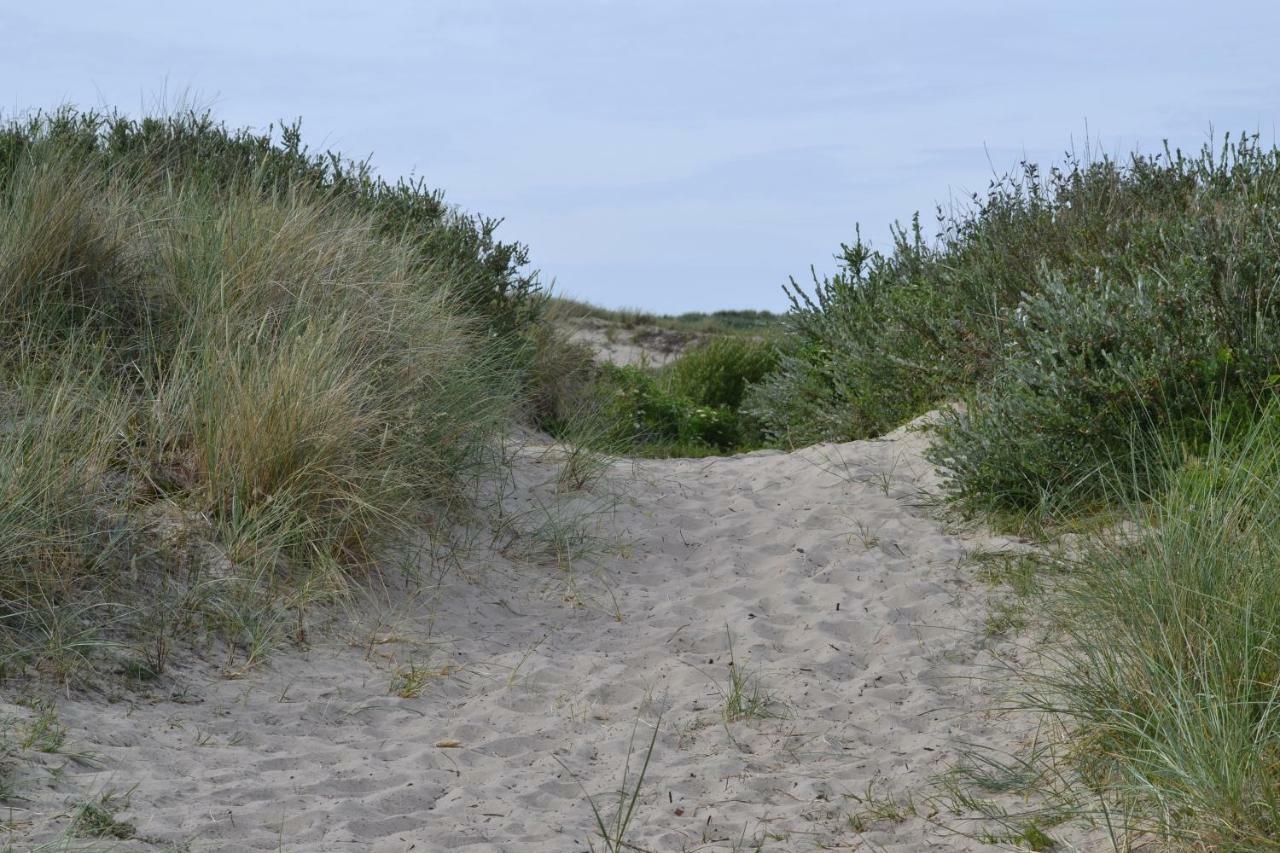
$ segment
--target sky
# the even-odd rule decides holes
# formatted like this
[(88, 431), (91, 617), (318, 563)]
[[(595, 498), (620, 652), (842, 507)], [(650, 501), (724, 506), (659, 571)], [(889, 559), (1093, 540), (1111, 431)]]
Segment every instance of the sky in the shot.
[(1272, 144), (1280, 110), (1280, 56), (1275, 49), (1280, 3), (987, 0), (913, 2), (701, 0), (491, 0), (343, 2), (57, 2), (0, 5), (0, 113), (7, 117), (66, 104), (142, 113), (193, 102), (233, 125), (258, 128), (301, 117), (307, 143), (371, 161), (383, 177), (419, 176), (464, 209), (505, 219), (500, 236), (528, 244), (533, 263), (558, 292), (604, 305), (667, 312), (729, 308), (785, 308), (784, 282), (834, 270), (833, 253), (856, 232), (885, 249), (891, 223), (968, 196), (1027, 158), (1049, 165), (1087, 144), (1113, 155), (1158, 150), (1164, 140), (1191, 149), (1226, 131), (1256, 132)]

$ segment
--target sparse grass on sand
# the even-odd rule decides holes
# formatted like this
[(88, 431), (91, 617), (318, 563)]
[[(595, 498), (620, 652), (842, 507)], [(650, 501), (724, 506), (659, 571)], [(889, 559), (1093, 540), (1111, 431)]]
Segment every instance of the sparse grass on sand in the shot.
[(782, 316), (766, 310), (744, 309), (707, 312), (687, 312), (677, 315), (657, 314), (639, 309), (609, 309), (571, 298), (556, 296), (550, 300), (549, 313), (553, 319), (571, 320), (589, 318), (615, 323), (628, 331), (646, 327), (689, 334), (733, 334), (766, 335), (781, 331)]

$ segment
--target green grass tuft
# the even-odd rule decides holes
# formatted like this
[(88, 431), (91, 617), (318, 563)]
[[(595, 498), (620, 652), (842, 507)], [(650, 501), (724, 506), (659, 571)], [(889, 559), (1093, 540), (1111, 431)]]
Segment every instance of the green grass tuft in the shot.
[(1273, 849), (1280, 831), (1280, 661), (1280, 521), (1280, 406), (1272, 403), (1254, 426), (1236, 431), (1214, 423), (1207, 448), (1193, 455), (1172, 441), (1161, 455), (1170, 472), (1167, 484), (1144, 501), (1130, 503), (1131, 522), (1110, 535), (1098, 535), (1070, 574), (1059, 579), (1044, 602), (1067, 635), (1045, 650), (1042, 670), (1031, 678), (1033, 706), (1059, 717), (1070, 737), (1070, 759), (1085, 785), (1136, 816), (1136, 828), (1157, 832), (1201, 849), (1252, 851)]

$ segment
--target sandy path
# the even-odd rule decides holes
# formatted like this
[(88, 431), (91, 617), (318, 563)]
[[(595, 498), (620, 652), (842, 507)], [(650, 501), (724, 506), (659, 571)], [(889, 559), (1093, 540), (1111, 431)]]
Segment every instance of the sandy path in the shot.
[[(954, 761), (962, 742), (1012, 744), (1011, 724), (986, 715), (984, 593), (960, 564), (974, 541), (953, 535), (916, 502), (934, 474), (921, 459), (922, 436), (901, 430), (883, 440), (713, 460), (664, 460), (617, 464), (611, 480), (626, 491), (613, 510), (595, 520), (621, 537), (622, 547), (578, 542), (553, 524), (501, 555), (477, 556), (425, 580), (420, 595), (392, 594), (394, 616), (381, 625), (357, 620), (306, 651), (286, 650), (243, 679), (206, 681), (189, 695), (144, 701), (135, 695), (61, 702), (72, 745), (100, 756), (96, 769), (73, 763), (32, 806), (37, 824), (73, 792), (135, 787), (125, 814), (157, 850), (161, 841), (188, 841), (192, 850), (583, 851), (594, 826), (584, 787), (610, 815), (637, 720), (636, 751), (643, 752), (658, 716), (662, 721), (629, 841), (645, 850), (987, 849), (923, 819), (853, 821), (868, 790), (901, 801)], [(758, 676), (769, 716), (724, 723), (731, 635), (739, 671)], [(559, 467), (552, 459), (527, 453), (508, 505), (533, 520)], [(428, 675), (417, 698), (391, 696), (392, 669), (413, 663)], [(556, 565), (515, 558), (514, 550), (554, 545), (580, 552)]]

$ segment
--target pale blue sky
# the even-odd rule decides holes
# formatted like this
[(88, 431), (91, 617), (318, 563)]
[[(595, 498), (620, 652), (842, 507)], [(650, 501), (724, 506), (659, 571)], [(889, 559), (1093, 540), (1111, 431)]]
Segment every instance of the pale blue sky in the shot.
[(530, 244), (535, 264), (565, 292), (607, 305), (669, 310), (785, 306), (780, 286), (789, 275), (832, 268), (831, 255), (861, 221), (864, 234), (883, 246), (889, 222), (985, 187), (993, 168), (1006, 171), (1024, 156), (1050, 162), (1087, 132), (1109, 152), (1156, 148), (1162, 139), (1197, 147), (1211, 130), (1257, 130), (1271, 143), (1280, 106), (1280, 3), (970, 1), (966, 2), (627, 0), (303, 2), (125, 2), (47, 2), (0, 9), (0, 110), (7, 114), (69, 102), (133, 112), (186, 91), (232, 124), (257, 126), (301, 116), (309, 143), (372, 159), (384, 176), (418, 173), (464, 208), (506, 218), (503, 236)]

